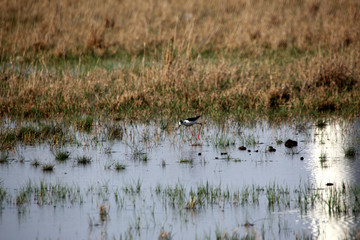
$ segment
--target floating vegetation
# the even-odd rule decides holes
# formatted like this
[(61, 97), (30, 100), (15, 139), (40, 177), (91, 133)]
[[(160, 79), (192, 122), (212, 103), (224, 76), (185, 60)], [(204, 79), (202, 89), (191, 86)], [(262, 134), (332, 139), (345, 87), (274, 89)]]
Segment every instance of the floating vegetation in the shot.
[(80, 165), (87, 165), (91, 163), (91, 157), (85, 156), (80, 156), (76, 158), (77, 163)]

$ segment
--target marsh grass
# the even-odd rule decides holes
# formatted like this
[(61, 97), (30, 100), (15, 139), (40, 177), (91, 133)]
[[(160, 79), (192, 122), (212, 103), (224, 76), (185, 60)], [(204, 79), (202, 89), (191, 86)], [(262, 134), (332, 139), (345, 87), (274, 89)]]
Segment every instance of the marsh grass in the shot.
[(228, 135), (224, 134), (216, 134), (215, 138), (212, 141), (212, 142), (215, 147), (219, 147), (223, 148), (225, 147), (234, 146), (236, 142), (237, 141), (233, 138), (230, 138)]
[(114, 165), (114, 169), (117, 171), (120, 171), (125, 170), (127, 166), (124, 164), (122, 164), (118, 162), (117, 161)]
[(107, 220), (108, 216), (108, 212), (110, 208), (110, 204), (107, 208), (104, 203), (103, 201), (102, 203), (99, 207), (99, 215), (101, 222), (103, 222)]
[(319, 159), (321, 163), (325, 163), (327, 161), (327, 157), (326, 153), (321, 153)]
[(41, 165), (40, 161), (38, 159), (34, 159), (31, 163), (31, 165), (37, 168), (38, 167)]
[(90, 132), (92, 127), (94, 123), (94, 121), (93, 117), (89, 116), (84, 117), (86, 118), (80, 118), (75, 120), (75, 125), (76, 125), (78, 129), (83, 130), (87, 132)]
[[(169, 3), (161, 1), (135, 3), (130, 0), (100, 2), (80, 0), (75, 4), (65, 4), (60, 7), (58, 2), (37, 1), (32, 4), (14, 2), (6, 0), (2, 3), (1, 46), (0, 111), (2, 115), (27, 118), (47, 118), (85, 115), (91, 117), (108, 116), (114, 119), (151, 119), (160, 116), (172, 117), (199, 112), (219, 119), (229, 115), (241, 121), (251, 120), (259, 118), (284, 119), (306, 115), (317, 116), (336, 114), (352, 117), (360, 112), (359, 68), (360, 28), (359, 6), (356, 0), (332, 1), (319, 0), (299, 1), (294, 0), (286, 1), (214, 1), (209, 5), (208, 1), (200, 0), (195, 3), (183, 0)], [(80, 128), (88, 131), (92, 126), (89, 118), (77, 121)], [(143, 19), (147, 24), (139, 24)]]
[(194, 160), (190, 158), (189, 159), (187, 158), (183, 158), (179, 160), (179, 163), (182, 164), (193, 164)]
[(15, 198), (16, 203), (19, 207), (27, 203), (31, 203), (33, 201), (40, 206), (45, 205), (53, 204), (54, 205), (59, 202), (63, 202), (76, 203), (82, 204), (83, 200), (80, 189), (76, 186), (72, 186), (60, 183), (52, 184), (53, 183), (48, 183), (44, 181), (40, 181), (39, 183), (35, 183), (28, 181), (25, 185), (21, 187)]
[(325, 128), (327, 126), (327, 122), (325, 120), (319, 119), (315, 124), (315, 126), (321, 129)]
[(85, 156), (79, 156), (76, 158), (76, 162), (79, 164), (77, 165), (87, 165), (91, 163), (91, 157)]
[(356, 155), (356, 151), (355, 147), (351, 146), (347, 147), (344, 151), (345, 153), (345, 157), (348, 158), (354, 158)]
[(55, 165), (50, 163), (46, 163), (42, 165), (42, 168), (43, 172), (53, 172)]
[(142, 182), (139, 178), (137, 181), (133, 181), (133, 183), (129, 183), (124, 185), (122, 188), (122, 190), (123, 190), (125, 194), (129, 194), (133, 195), (136, 194), (140, 194), (141, 192), (142, 186)]
[(107, 126), (107, 135), (110, 140), (122, 140), (124, 134), (124, 130), (122, 126), (118, 124), (111, 124)]
[(0, 164), (8, 164), (9, 162), (9, 154), (6, 152), (1, 152), (0, 157)]
[(67, 137), (64, 129), (56, 124), (49, 123), (47, 124), (35, 124), (28, 123), (28, 124), (9, 129), (4, 129), (6, 130), (0, 132), (0, 139), (1, 145), (0, 149), (5, 149), (14, 148), (17, 143), (21, 142), (25, 144), (33, 145), (37, 143), (40, 143), (46, 140), (51, 144), (58, 144), (63, 143), (67, 141)]
[(68, 151), (60, 151), (56, 153), (55, 158), (57, 160), (62, 162), (63, 161), (67, 160), (69, 158), (70, 154)]
[(132, 146), (131, 147), (131, 159), (137, 161), (147, 162), (149, 159), (147, 154), (142, 146), (136, 144)]
[(173, 239), (172, 233), (170, 232), (168, 232), (162, 229), (160, 232), (159, 237), (158, 235), (158, 240), (169, 240)]
[[(2, 181), (0, 179), (0, 209), (2, 206), (3, 201), (6, 201), (8, 196), (8, 194), (4, 188), (3, 185)], [(1, 213), (1, 208), (0, 211)]]
[[(360, 213), (360, 187), (343, 183), (339, 186), (335, 185), (325, 188), (322, 186), (315, 186), (308, 184), (300, 184), (292, 188), (286, 185), (281, 185), (274, 182), (264, 186), (254, 185), (246, 185), (238, 189), (226, 186), (211, 184), (209, 182), (196, 184), (198, 186), (187, 187), (180, 183), (173, 185), (164, 185), (158, 184), (147, 193), (148, 189), (143, 189), (141, 180), (139, 180), (127, 183), (122, 186), (122, 192), (117, 189), (113, 190), (106, 185), (102, 186), (91, 186), (87, 191), (87, 195), (96, 196), (100, 199), (108, 199), (110, 194), (114, 194), (116, 205), (121, 208), (129, 204), (133, 204), (135, 209), (138, 199), (142, 199), (149, 194), (154, 203), (161, 203), (163, 207), (171, 207), (172, 209), (179, 210), (185, 209), (194, 212), (211, 207), (213, 210), (217, 206), (222, 210), (224, 206), (235, 207), (241, 205), (242, 207), (251, 206), (258, 207), (258, 204), (266, 204), (270, 213), (276, 209), (284, 209), (299, 210), (301, 214), (307, 214), (308, 211), (316, 209), (323, 210), (326, 215), (339, 217), (356, 215)], [(71, 185), (59, 183), (54, 184), (43, 181), (36, 183), (29, 181), (25, 185), (20, 187), (14, 198), (10, 195), (0, 186), (0, 197), (10, 202), (16, 202), (16, 206), (22, 206), (28, 203), (35, 203), (39, 205), (56, 205), (57, 202), (76, 204), (83, 204), (83, 194), (79, 187)], [(101, 221), (106, 221), (108, 216), (110, 205), (106, 206), (104, 200), (99, 207), (99, 214)], [(251, 227), (251, 224), (246, 224), (246, 227)]]

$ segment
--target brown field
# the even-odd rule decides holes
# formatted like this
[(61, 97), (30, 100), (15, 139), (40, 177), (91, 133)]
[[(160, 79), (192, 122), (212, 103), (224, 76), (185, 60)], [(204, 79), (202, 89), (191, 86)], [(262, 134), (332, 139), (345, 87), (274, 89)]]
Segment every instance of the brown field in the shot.
[[(239, 119), (250, 118), (277, 117), (282, 118), (328, 114), (355, 116), (360, 112), (360, 2), (356, 0), (330, 1), (322, 0), (307, 0), (269, 1), (265, 0), (243, 1), (228, 0), (224, 1), (135, 1), (131, 0), (85, 1), (44, 1), (13, 1), (5, 0), (0, 2), (1, 73), (0, 82), (0, 106), (1, 116), (48, 118), (56, 116), (61, 117), (82, 114), (120, 118), (149, 118), (160, 114), (165, 117), (194, 115), (201, 113), (216, 117), (222, 114), (228, 114)], [(106, 61), (120, 64), (107, 68)]]

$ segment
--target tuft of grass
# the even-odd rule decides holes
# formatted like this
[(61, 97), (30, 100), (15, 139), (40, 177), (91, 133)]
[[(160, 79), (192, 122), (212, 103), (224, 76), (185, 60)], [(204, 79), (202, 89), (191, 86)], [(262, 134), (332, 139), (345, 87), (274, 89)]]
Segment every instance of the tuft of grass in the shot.
[(123, 129), (120, 125), (116, 124), (112, 124), (109, 126), (107, 126), (107, 130), (108, 138), (111, 140), (122, 140), (124, 134), (124, 130)]
[(15, 145), (17, 139), (16, 134), (16, 132), (12, 130), (6, 130), (8, 131), (0, 132), (0, 142), (1, 142), (0, 146), (0, 150), (3, 150), (11, 148)]
[(194, 160), (193, 159), (189, 159), (185, 158), (184, 159), (180, 159), (179, 163), (184, 164), (193, 164)]
[(108, 215), (108, 211), (110, 206), (108, 206), (108, 209), (105, 205), (103, 201), (102, 203), (99, 207), (99, 216), (101, 221), (104, 222), (106, 220), (107, 220)]
[(324, 120), (319, 119), (319, 121), (318, 119), (315, 125), (317, 127), (321, 129), (327, 126), (327, 122)]
[(162, 229), (159, 235), (158, 240), (169, 240), (173, 239), (171, 232), (168, 232)]
[(345, 149), (345, 157), (350, 158), (354, 158), (356, 154), (356, 150), (355, 147), (351, 146)]
[(166, 166), (166, 161), (164, 160), (162, 160), (161, 165), (164, 169)]
[(126, 169), (126, 165), (124, 164), (122, 164), (118, 162), (116, 163), (115, 163), (114, 167), (116, 171), (121, 171)]
[(326, 153), (321, 153), (319, 159), (321, 163), (323, 163), (327, 161), (327, 157)]
[(81, 118), (75, 121), (76, 126), (80, 129), (85, 131), (90, 132), (91, 129), (93, 125), (94, 120), (92, 116), (88, 116), (85, 118)]
[(131, 147), (131, 158), (134, 160), (146, 162), (149, 160), (148, 156), (146, 152), (144, 152), (143, 148), (140, 147), (140, 146), (134, 145), (136, 146)]
[(66, 135), (63, 129), (53, 124), (47, 124), (31, 125), (29, 124), (24, 126), (20, 126), (0, 132), (0, 143), (1, 141), (0, 150), (12, 148), (15, 146), (18, 141), (22, 142), (25, 144), (29, 144), (33, 145), (33, 144), (41, 142), (45, 140), (49, 140), (51, 144), (52, 143), (57, 144), (66, 141)]
[(4, 189), (2, 185), (2, 181), (0, 181), (0, 207), (2, 206), (2, 202), (6, 199), (8, 194), (5, 189)]
[(226, 147), (235, 145), (235, 139), (230, 138), (225, 135), (221, 134), (220, 136), (218, 135), (216, 135), (215, 139), (213, 141), (214, 146), (217, 147)]
[(0, 164), (5, 164), (9, 163), (9, 156), (7, 152), (3, 153), (5, 152), (1, 152), (0, 157)]
[(71, 154), (67, 151), (61, 151), (57, 153), (55, 157), (56, 160), (60, 161), (64, 161), (68, 159), (70, 155)]
[(28, 143), (32, 144), (36, 142), (37, 138), (39, 138), (41, 135), (39, 130), (33, 126), (29, 125), (30, 126), (24, 126), (20, 127), (20, 128), (17, 133), (17, 139), (18, 139), (26, 143)]
[(36, 167), (36, 168), (40, 166), (40, 161), (38, 159), (34, 159), (31, 163), (32, 166)]
[(91, 157), (84, 156), (80, 156), (76, 158), (77, 163), (80, 165), (86, 165), (91, 163)]
[(42, 170), (45, 172), (52, 172), (54, 169), (55, 165), (50, 163), (47, 163), (42, 165)]

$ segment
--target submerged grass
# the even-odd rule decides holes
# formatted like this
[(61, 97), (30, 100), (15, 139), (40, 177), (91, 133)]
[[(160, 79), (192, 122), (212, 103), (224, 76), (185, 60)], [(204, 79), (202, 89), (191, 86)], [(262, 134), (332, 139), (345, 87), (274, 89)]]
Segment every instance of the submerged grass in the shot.
[[(81, 0), (74, 4), (65, 4), (59, 7), (58, 3), (41, 0), (29, 5), (25, 2), (17, 3), (5, 0), (1, 5), (3, 11), (0, 41), (1, 50), (0, 57), (0, 111), (2, 116), (41, 118), (89, 116), (78, 121), (79, 128), (89, 131), (95, 117), (108, 116), (114, 119), (149, 119), (160, 116), (171, 118), (196, 112), (219, 118), (230, 115), (240, 120), (261, 118), (282, 119), (304, 115), (318, 116), (332, 114), (337, 114), (351, 117), (359, 114), (360, 83), (359, 79), (360, 19), (359, 15), (360, 7), (356, 0), (332, 1), (319, 0), (297, 1), (214, 1), (209, 5), (208, 1), (202, 0), (195, 3), (183, 0), (169, 3), (161, 1), (136, 3), (130, 0), (118, 2), (111, 0), (103, 3)], [(139, 24), (143, 19), (148, 24)], [(37, 132), (26, 132), (31, 135)]]

